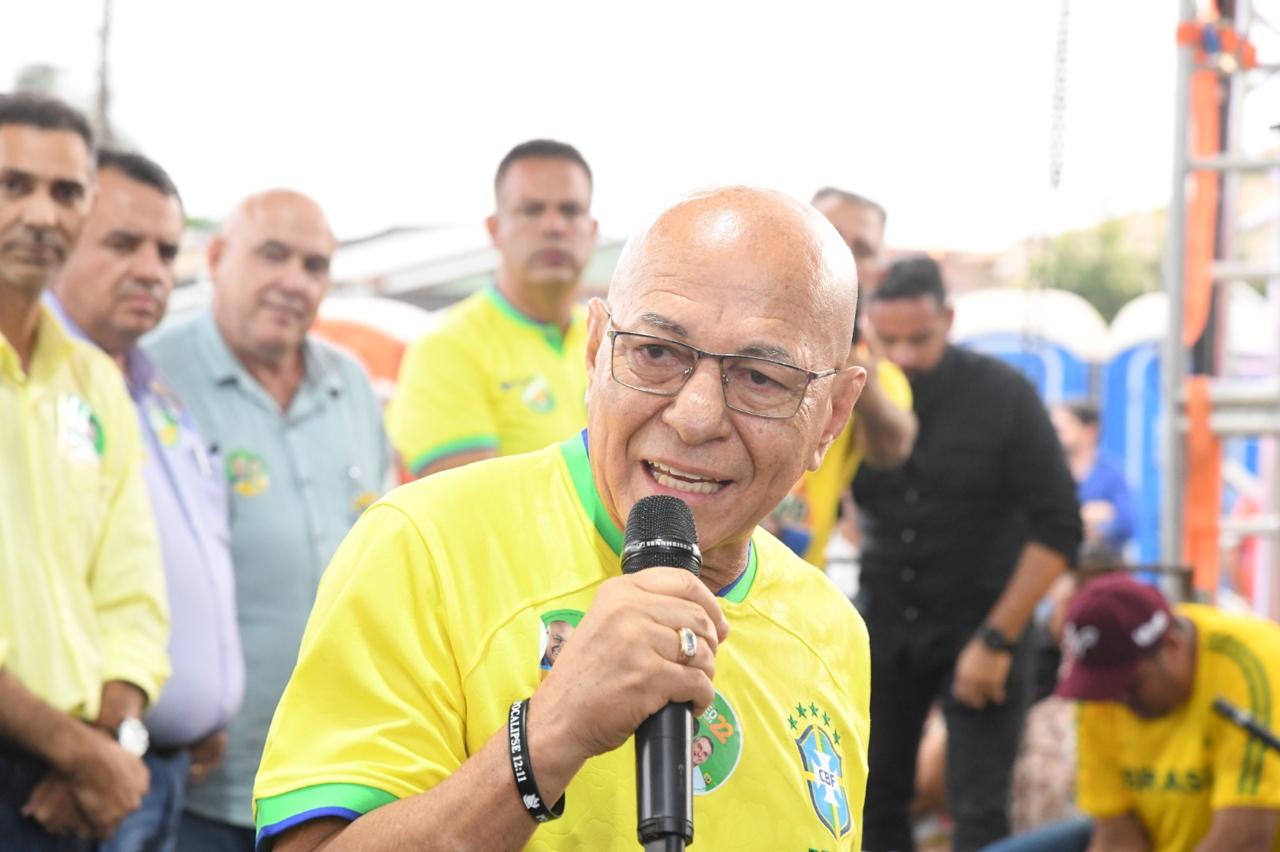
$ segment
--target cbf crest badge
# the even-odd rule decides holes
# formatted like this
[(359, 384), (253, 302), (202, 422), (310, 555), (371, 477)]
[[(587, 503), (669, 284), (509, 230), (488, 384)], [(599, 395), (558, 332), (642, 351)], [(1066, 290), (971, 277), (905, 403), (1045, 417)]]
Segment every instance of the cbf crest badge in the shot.
[(799, 753), (802, 766), (802, 773), (812, 805), (819, 820), (837, 840), (849, 833), (853, 824), (843, 777), (843, 760), (838, 747), (841, 737), (839, 731), (831, 727), (831, 716), (813, 703), (807, 705), (799, 704), (794, 708), (796, 716), (788, 716), (788, 724), (792, 732), (801, 731), (794, 741)]

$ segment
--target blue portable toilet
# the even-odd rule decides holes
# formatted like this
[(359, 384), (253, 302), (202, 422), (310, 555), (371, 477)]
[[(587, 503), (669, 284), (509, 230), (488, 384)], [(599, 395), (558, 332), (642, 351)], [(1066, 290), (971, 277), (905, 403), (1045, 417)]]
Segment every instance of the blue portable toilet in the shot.
[[(1102, 369), (1102, 447), (1122, 461), (1135, 499), (1137, 515), (1137, 560), (1146, 563), (1159, 562), (1159, 508), (1161, 491), (1160, 446), (1163, 411), (1163, 392), (1161, 384), (1161, 350), (1168, 321), (1167, 298), (1161, 291), (1139, 296), (1121, 309), (1110, 326), (1111, 354)], [(1266, 375), (1269, 340), (1265, 299), (1245, 284), (1228, 285), (1225, 374), (1234, 378), (1253, 378)], [(1256, 438), (1232, 438), (1223, 441), (1224, 460), (1231, 460), (1250, 475), (1257, 476), (1260, 469), (1259, 443)], [(1223, 511), (1230, 511), (1237, 494), (1228, 485), (1223, 492)]]
[(1055, 289), (988, 288), (964, 293), (955, 299), (956, 317), (952, 332), (954, 342), (1003, 360), (1026, 375), (1048, 405), (1092, 395), (1094, 369), (1107, 357), (1109, 330), (1095, 308), (1077, 294)]
[(1113, 320), (1110, 330), (1111, 353), (1101, 369), (1101, 446), (1123, 464), (1127, 480), (1134, 497), (1136, 520), (1136, 553), (1131, 557), (1137, 562), (1151, 564), (1159, 562), (1159, 518), (1162, 480), (1159, 465), (1163, 398), (1161, 384), (1161, 348), (1168, 321), (1167, 299), (1162, 292), (1143, 294), (1125, 305)]

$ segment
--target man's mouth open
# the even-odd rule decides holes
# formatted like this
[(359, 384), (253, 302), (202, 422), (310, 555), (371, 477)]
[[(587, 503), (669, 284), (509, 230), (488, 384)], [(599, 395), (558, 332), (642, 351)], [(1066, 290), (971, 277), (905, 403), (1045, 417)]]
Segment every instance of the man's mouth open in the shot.
[(731, 483), (731, 480), (723, 480), (683, 470), (667, 464), (646, 460), (644, 464), (647, 471), (660, 486), (687, 493), (700, 494), (715, 494)]

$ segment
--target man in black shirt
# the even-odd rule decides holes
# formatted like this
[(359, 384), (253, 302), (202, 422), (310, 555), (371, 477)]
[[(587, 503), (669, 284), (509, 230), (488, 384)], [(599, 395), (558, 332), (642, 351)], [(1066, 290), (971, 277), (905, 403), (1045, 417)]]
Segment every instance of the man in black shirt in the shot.
[(953, 316), (937, 265), (926, 257), (896, 262), (868, 305), (868, 318), (888, 358), (900, 366), (911, 381), (920, 433), (907, 464), (889, 471), (862, 466), (852, 488), (861, 512), (863, 543), (859, 607), (870, 629), (872, 656), (872, 720), (864, 842), (867, 850), (912, 849), (910, 810), (921, 727), (932, 702), (941, 700), (948, 728), (946, 783), (956, 851), (978, 849), (1008, 834), (1009, 779), (1026, 710), (1030, 660), (1021, 640), (1037, 602), (1068, 564), (1082, 537), (1074, 484), (1048, 416), (1031, 383), (1000, 361), (950, 345), (947, 339)]

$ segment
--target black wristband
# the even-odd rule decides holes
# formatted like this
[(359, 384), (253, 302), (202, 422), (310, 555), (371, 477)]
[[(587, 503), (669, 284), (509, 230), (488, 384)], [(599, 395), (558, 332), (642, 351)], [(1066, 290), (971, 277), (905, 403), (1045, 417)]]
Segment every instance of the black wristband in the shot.
[(1012, 653), (1017, 649), (1017, 640), (1011, 640), (1007, 637), (997, 628), (989, 624), (982, 624), (977, 633), (977, 637), (986, 647), (997, 652)]
[(562, 816), (565, 803), (564, 795), (548, 810), (537, 787), (528, 753), (527, 732), (529, 699), (513, 702), (509, 711), (508, 728), (509, 754), (518, 793), (525, 809), (533, 819), (540, 823), (551, 821)]

